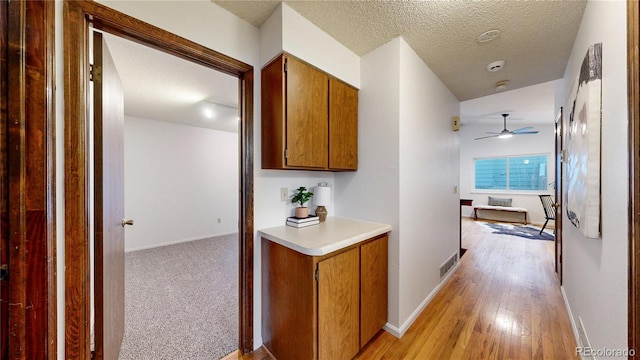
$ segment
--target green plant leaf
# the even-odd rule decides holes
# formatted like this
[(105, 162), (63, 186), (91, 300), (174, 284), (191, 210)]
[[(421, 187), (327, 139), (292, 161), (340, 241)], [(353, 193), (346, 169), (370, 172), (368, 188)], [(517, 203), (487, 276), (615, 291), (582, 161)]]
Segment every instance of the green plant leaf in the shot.
[(306, 202), (313, 196), (313, 192), (308, 192), (306, 187), (301, 186), (295, 190), (296, 192), (292, 198), (292, 203), (299, 203), (302, 208)]

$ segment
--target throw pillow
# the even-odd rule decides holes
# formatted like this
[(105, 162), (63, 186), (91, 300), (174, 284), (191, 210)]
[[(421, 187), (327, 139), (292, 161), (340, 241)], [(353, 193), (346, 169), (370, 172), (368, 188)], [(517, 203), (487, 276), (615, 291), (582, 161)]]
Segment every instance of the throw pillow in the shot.
[(488, 205), (493, 206), (511, 207), (512, 205), (512, 199), (510, 198), (497, 198), (489, 196), (488, 199)]

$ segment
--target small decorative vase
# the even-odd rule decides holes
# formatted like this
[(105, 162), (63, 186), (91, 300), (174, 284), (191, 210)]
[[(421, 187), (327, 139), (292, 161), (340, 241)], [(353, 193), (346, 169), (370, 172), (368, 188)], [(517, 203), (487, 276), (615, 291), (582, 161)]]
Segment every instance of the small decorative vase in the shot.
[(326, 219), (328, 212), (324, 206), (318, 206), (316, 209), (316, 215), (319, 216), (319, 220), (320, 222), (324, 222)]
[(308, 217), (308, 208), (306, 207), (297, 207), (295, 210), (295, 217), (300, 218), (304, 218)]

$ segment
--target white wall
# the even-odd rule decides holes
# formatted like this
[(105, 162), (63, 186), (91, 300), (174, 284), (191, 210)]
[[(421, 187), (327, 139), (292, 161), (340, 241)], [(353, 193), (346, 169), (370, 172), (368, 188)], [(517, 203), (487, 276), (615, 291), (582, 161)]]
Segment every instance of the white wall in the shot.
[(284, 51), (289, 53), (338, 78), (358, 88), (360, 87), (360, 57), (328, 35), (308, 20), (299, 14), (285, 3), (281, 3), (260, 29), (261, 46), (260, 51), (261, 66), (265, 64)]
[[(602, 86), (601, 223), (602, 239), (590, 239), (583, 236), (563, 214), (564, 264), (564, 289), (575, 322), (580, 317), (593, 348), (625, 349), (627, 345), (628, 243), (628, 141), (626, 30), (626, 3), (614, 1), (590, 1), (586, 6), (581, 25), (564, 76), (564, 88), (567, 92), (572, 88), (589, 45), (602, 41)], [(564, 103), (570, 94), (565, 92)]]
[(440, 282), (439, 266), (458, 251), (459, 245), (458, 225), (459, 219), (459, 193), (453, 191), (459, 182), (459, 151), (458, 134), (451, 129), (451, 118), (459, 114), (459, 101), (426, 65), (404, 40), (400, 39), (400, 114), (399, 118), (400, 140), (400, 227), (401, 232), (400, 251), (400, 306), (399, 310), (400, 330), (404, 331), (426, 303)]
[(361, 88), (359, 102), (359, 168), (357, 173), (339, 173), (335, 174), (337, 211), (339, 215), (392, 224), (389, 242), (389, 315), (387, 329), (398, 336), (403, 334), (439, 286), (439, 266), (458, 249), (458, 195), (453, 193), (453, 186), (458, 186), (459, 172), (459, 159), (457, 135), (450, 130), (450, 118), (458, 113), (459, 102), (401, 38), (397, 38), (361, 58)]
[(308, 20), (300, 15), (283, 2), (281, 6), (282, 11), (283, 31), (283, 50), (288, 52), (300, 58), (359, 89), (360, 86), (360, 57), (317, 27)]
[(127, 116), (125, 120), (125, 216), (135, 220), (135, 225), (126, 229), (125, 251), (130, 251), (238, 232), (238, 134), (234, 133)]
[(283, 43), (283, 27), (282, 4), (280, 4), (277, 9), (273, 11), (271, 15), (260, 28), (260, 56), (259, 67), (261, 67), (269, 62), (283, 51), (284, 48)]
[(115, 0), (98, 0), (98, 2), (131, 16), (210, 48), (236, 59), (252, 65), (257, 65), (259, 57), (259, 31), (255, 27), (227, 11), (213, 4), (208, 0), (191, 0), (187, 1), (173, 0), (166, 1), (162, 0), (129, 1)]
[[(539, 130), (539, 134), (517, 136), (507, 139), (500, 139), (494, 138), (479, 140), (473, 140), (483, 135), (487, 132), (497, 132), (496, 125), (463, 125), (460, 130), (460, 198), (473, 199), (474, 204), (487, 204), (488, 196), (492, 196), (513, 199), (512, 206), (527, 208), (530, 222), (542, 225), (545, 220), (543, 209), (538, 194), (553, 194), (554, 190), (552, 186), (548, 186), (547, 191), (541, 191), (533, 193), (474, 191), (474, 178), (475, 174), (474, 159), (479, 158), (519, 155), (544, 154), (548, 155), (547, 172), (547, 183), (553, 183), (555, 175), (554, 157), (555, 149), (554, 125), (535, 125), (535, 130)], [(522, 215), (506, 218), (507, 214), (500, 214), (496, 217), (492, 217), (490, 212), (483, 212), (482, 217), (508, 220), (521, 221)], [(463, 216), (473, 217), (473, 210), (469, 207), (463, 207)]]
[(400, 260), (399, 249), (401, 229), (399, 227), (400, 206), (399, 197), (399, 169), (400, 165), (399, 146), (399, 114), (400, 39), (396, 39), (361, 57), (361, 77), (362, 87), (359, 93), (358, 146), (359, 163), (357, 172), (339, 173), (335, 175), (336, 190), (334, 194), (337, 205), (336, 215), (389, 224), (393, 227), (389, 237), (389, 323), (397, 328), (401, 322), (399, 315), (399, 299), (400, 287), (399, 276)]

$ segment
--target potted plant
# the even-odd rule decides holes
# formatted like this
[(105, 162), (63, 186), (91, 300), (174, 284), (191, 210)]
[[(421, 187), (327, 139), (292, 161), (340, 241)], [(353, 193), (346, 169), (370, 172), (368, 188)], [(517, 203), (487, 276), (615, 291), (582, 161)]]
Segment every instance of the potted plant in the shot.
[(295, 213), (296, 218), (304, 218), (308, 217), (308, 208), (303, 205), (313, 196), (313, 192), (308, 192), (306, 187), (300, 187), (294, 191), (297, 191), (292, 198), (292, 203), (298, 203), (299, 207), (296, 208)]

